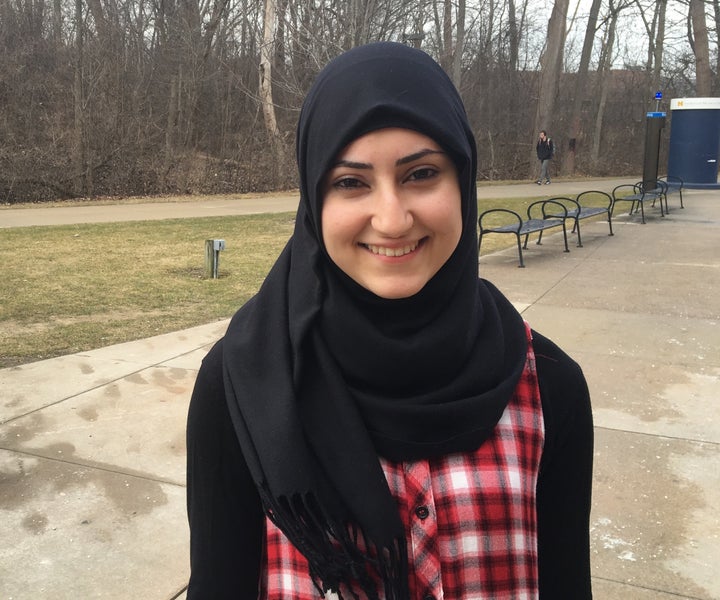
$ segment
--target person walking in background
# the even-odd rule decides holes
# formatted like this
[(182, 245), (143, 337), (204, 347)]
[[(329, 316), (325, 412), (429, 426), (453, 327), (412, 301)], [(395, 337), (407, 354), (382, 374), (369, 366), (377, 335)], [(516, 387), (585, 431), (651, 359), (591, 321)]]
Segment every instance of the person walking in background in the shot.
[(540, 186), (543, 182), (546, 184), (550, 184), (550, 180), (548, 170), (550, 162), (554, 154), (554, 145), (552, 139), (548, 137), (546, 130), (540, 131), (538, 142), (536, 146), (537, 157), (540, 162), (540, 175), (536, 183)]

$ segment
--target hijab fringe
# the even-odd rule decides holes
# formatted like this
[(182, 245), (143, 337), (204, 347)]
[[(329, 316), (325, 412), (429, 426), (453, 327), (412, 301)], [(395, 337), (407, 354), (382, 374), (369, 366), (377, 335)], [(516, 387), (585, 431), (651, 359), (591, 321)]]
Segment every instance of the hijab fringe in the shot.
[[(311, 578), (319, 593), (334, 592), (340, 600), (347, 600), (343, 593), (350, 593), (352, 600), (361, 600), (355, 589), (359, 588), (370, 600), (380, 600), (375, 579), (370, 575), (374, 571), (382, 582), (386, 600), (409, 600), (406, 542), (404, 538), (396, 538), (391, 545), (380, 545), (370, 539), (355, 525), (341, 523), (322, 508), (313, 493), (274, 497), (267, 488), (260, 488), (260, 494), (267, 516), (286, 536), (308, 561)], [(368, 552), (361, 552), (357, 542), (360, 535), (365, 542)]]

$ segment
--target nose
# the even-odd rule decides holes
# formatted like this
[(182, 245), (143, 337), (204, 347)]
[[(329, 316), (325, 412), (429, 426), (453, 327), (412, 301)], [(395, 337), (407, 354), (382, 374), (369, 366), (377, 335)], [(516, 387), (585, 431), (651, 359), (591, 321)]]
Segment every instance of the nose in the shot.
[(413, 227), (414, 218), (406, 200), (395, 185), (388, 185), (378, 190), (371, 223), (373, 228), (379, 233), (387, 237), (396, 238), (402, 237)]

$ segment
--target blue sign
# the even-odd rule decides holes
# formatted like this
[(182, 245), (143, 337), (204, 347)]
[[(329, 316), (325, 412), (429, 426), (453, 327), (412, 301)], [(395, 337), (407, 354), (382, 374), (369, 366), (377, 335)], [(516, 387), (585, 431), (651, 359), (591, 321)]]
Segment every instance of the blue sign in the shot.
[(661, 100), (663, 96), (662, 91), (658, 91), (657, 93), (656, 91), (655, 98), (657, 100)]
[(667, 113), (663, 112), (647, 112), (646, 115), (647, 118), (658, 118), (665, 117)]

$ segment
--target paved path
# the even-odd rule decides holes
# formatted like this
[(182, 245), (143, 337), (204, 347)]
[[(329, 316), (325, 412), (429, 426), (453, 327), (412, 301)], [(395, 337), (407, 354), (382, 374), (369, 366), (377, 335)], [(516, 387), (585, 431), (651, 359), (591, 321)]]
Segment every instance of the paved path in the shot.
[[(76, 204), (76, 205), (45, 207), (41, 204), (36, 206), (15, 208), (11, 207), (0, 207), (0, 228), (43, 225), (54, 225), (145, 220), (156, 220), (172, 218), (190, 218), (290, 211), (297, 210), (298, 193), (290, 193), (209, 197), (198, 200), (185, 197), (148, 202), (125, 202), (121, 201), (91, 205)], [(586, 181), (560, 182), (539, 186), (533, 183), (491, 184), (479, 184), (477, 196), (481, 199), (535, 196), (568, 195), (574, 196), (587, 189), (598, 189), (609, 192), (617, 185), (630, 182), (626, 179), (600, 179)]]
[[(688, 190), (683, 211), (671, 197), (671, 213), (663, 219), (651, 208), (646, 226), (624, 215), (614, 220), (615, 237), (608, 237), (605, 222), (583, 223), (583, 247), (562, 253), (560, 236), (544, 236), (542, 247), (530, 243), (524, 269), (518, 269), (514, 248), (480, 258), (480, 271), (506, 293), (535, 328), (553, 338), (581, 363), (588, 379), (594, 404), (596, 440), (592, 536), (593, 582), (595, 600), (710, 600), (720, 598), (720, 511), (720, 303), (720, 192)], [(201, 358), (227, 325), (224, 321), (170, 334), (0, 370), (0, 600), (66, 599), (163, 600), (183, 598), (188, 571), (184, 479), (185, 461), (184, 430), (188, 399)], [(538, 186), (493, 186), (492, 194), (528, 195), (539, 194)], [(155, 207), (142, 218), (177, 218), (182, 203)], [(572, 193), (570, 186), (599, 187), (611, 181), (551, 185), (552, 193)], [(36, 223), (72, 209), (32, 209)], [(209, 213), (210, 200), (195, 209)], [(2, 221), (15, 211), (0, 210)]]

